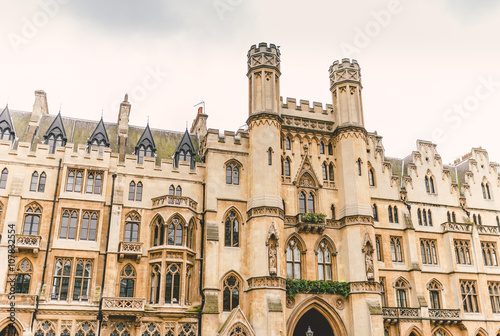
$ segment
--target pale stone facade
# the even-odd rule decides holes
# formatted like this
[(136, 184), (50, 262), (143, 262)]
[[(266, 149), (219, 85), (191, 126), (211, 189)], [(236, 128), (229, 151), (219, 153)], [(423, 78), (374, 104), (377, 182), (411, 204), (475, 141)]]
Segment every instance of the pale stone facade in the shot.
[[(128, 122), (132, 109), (125, 96), (115, 124), (49, 115), (46, 93), (37, 90), (33, 112), (4, 110), (0, 117), (0, 336), (7, 335), (11, 281), (15, 278), (15, 335), (192, 336), (196, 335), (261, 336), (304, 335), (310, 327), (314, 334), (342, 336), (500, 335), (500, 268), (498, 264), (500, 197), (499, 165), (489, 161), (487, 152), (478, 147), (452, 165), (444, 165), (433, 143), (417, 140), (417, 149), (404, 159), (385, 157), (381, 137), (364, 129), (360, 68), (355, 60), (335, 61), (329, 70), (332, 105), (280, 98), (280, 52), (275, 46), (262, 43), (248, 51), (249, 107), (248, 128), (232, 132), (207, 129), (207, 115), (199, 109), (189, 134), (132, 126)], [(348, 283), (350, 295), (299, 291), (296, 295), (287, 294), (287, 278)], [(10, 239), (15, 240), (14, 263), (8, 264)], [(312, 219), (303, 213), (324, 213)]]

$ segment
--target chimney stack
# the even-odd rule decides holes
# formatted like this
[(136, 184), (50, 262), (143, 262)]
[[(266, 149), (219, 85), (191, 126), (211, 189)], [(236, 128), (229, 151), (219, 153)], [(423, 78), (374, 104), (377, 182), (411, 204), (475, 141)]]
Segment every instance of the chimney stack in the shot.
[(28, 129), (26, 141), (32, 143), (35, 135), (40, 123), (42, 116), (49, 113), (48, 109), (47, 98), (46, 93), (42, 90), (36, 90), (35, 93), (35, 100), (32, 113), (29, 124)]
[(128, 101), (128, 94), (125, 94), (124, 101), (120, 105), (118, 120), (118, 138), (119, 150), (120, 160), (123, 161), (126, 153), (125, 152), (128, 136), (129, 120), (131, 105)]

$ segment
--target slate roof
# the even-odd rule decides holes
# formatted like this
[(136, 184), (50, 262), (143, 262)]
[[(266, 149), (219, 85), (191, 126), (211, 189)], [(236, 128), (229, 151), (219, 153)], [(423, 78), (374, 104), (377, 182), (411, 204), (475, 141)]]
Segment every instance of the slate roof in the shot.
[(58, 135), (62, 135), (63, 140), (67, 142), (67, 138), (64, 125), (62, 119), (60, 111), (58, 114), (52, 122), (48, 129), (46, 131), (43, 137), (45, 139), (51, 134)]
[(6, 106), (0, 115), (0, 128), (4, 129), (9, 128), (11, 133), (14, 138), (15, 134), (15, 129), (8, 107), (8, 105), (6, 105)]
[(150, 128), (148, 123), (141, 136), (135, 147), (135, 151), (136, 150), (138, 149), (140, 145), (144, 145), (144, 147), (151, 146), (153, 152), (156, 152), (156, 148), (153, 136), (152, 136)]
[(95, 139), (99, 142), (103, 139), (107, 148), (110, 144), (105, 125), (104, 124), (102, 116), (99, 122), (94, 130), (92, 134), (89, 138), (87, 142), (90, 146)]

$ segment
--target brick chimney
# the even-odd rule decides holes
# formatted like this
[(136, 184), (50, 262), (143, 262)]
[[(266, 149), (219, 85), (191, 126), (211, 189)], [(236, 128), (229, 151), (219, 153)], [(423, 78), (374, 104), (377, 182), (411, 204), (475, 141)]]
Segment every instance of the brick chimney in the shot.
[(29, 124), (28, 129), (26, 140), (28, 142), (32, 142), (38, 128), (43, 115), (49, 113), (48, 109), (47, 98), (46, 93), (42, 90), (36, 90), (35, 93), (35, 100), (32, 113)]

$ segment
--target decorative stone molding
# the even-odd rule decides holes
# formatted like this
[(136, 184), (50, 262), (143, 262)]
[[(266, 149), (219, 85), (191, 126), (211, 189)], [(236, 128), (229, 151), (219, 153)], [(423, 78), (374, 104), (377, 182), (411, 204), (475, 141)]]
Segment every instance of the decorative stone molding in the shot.
[(281, 219), (285, 218), (284, 217), (284, 213), (282, 209), (275, 207), (267, 207), (261, 206), (263, 207), (257, 207), (249, 209), (247, 212), (248, 219), (252, 218), (253, 217), (265, 216), (278, 217)]
[(461, 223), (446, 222), (441, 224), (444, 233), (445, 232), (450, 232), (467, 233), (471, 233), (473, 224)]
[(479, 234), (493, 235), (497, 235), (499, 234), (499, 230), (497, 226), (483, 225), (477, 225), (476, 227), (477, 229)]
[(343, 310), (345, 308), (346, 304), (345, 300), (342, 298), (338, 298), (335, 302), (335, 307), (339, 310)]
[(281, 277), (262, 276), (264, 277), (256, 277), (250, 278), (247, 280), (248, 284), (250, 290), (258, 288), (263, 288), (280, 289), (285, 290), (286, 288), (286, 279)]
[(333, 143), (334, 147), (340, 140), (351, 138), (357, 139), (361, 139), (365, 142), (367, 142), (368, 141), (366, 129), (358, 125), (348, 125), (346, 126), (338, 127), (334, 130), (333, 135)]
[(143, 311), (145, 306), (146, 298), (130, 298), (118, 297), (120, 298), (112, 297), (103, 297), (103, 310), (114, 310), (137, 311)]
[(385, 324), (395, 324), (399, 321), (403, 322), (408, 321), (413, 321), (416, 319), (420, 319), (420, 308), (410, 308), (388, 307), (383, 307), (382, 310)]
[(152, 199), (153, 208), (157, 208), (165, 206), (172, 206), (185, 207), (195, 212), (197, 211), (197, 205), (198, 203), (189, 197), (183, 196), (166, 195), (158, 197)]
[(17, 235), (16, 233), (16, 237), (15, 250), (17, 252), (20, 250), (31, 250), (34, 255), (35, 259), (38, 255), (38, 253), (40, 249), (41, 238), (43, 237), (39, 236), (27, 235)]
[(334, 128), (334, 123), (329, 121), (317, 120), (292, 116), (282, 115), (283, 123), (282, 125), (283, 129), (294, 128), (304, 129), (307, 130), (318, 131), (331, 132)]
[(460, 309), (429, 309), (429, 317), (431, 318), (431, 322), (433, 320), (460, 320)]
[(262, 67), (267, 68), (273, 68), (279, 72), (280, 68), (280, 52), (278, 48), (273, 44), (267, 45), (267, 43), (261, 43), (258, 46), (253, 44), (247, 54), (247, 61), (248, 71), (258, 68)]
[(277, 129), (281, 129), (282, 119), (278, 114), (273, 113), (266, 111), (260, 111), (262, 112), (257, 112), (250, 115), (246, 122), (248, 126), (249, 131), (251, 131), (254, 126), (256, 126), (267, 125), (276, 127)]
[(288, 297), (287, 295), (286, 302), (286, 307), (290, 309), (294, 307), (295, 305), (295, 298), (293, 297)]
[(350, 287), (350, 293), (380, 293), (380, 285), (378, 282), (372, 281), (360, 281), (358, 282), (351, 282), (349, 283)]

